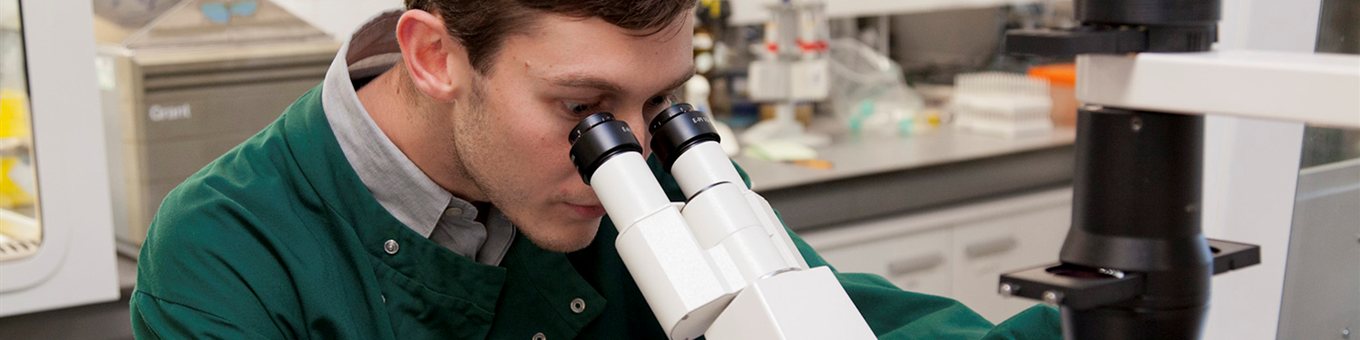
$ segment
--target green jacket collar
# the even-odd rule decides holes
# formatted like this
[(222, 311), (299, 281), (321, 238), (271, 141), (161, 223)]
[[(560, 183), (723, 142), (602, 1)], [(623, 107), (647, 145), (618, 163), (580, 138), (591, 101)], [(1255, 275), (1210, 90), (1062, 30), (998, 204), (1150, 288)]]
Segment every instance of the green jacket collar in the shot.
[[(406, 276), (423, 283), (431, 290), (452, 296), (463, 297), (479, 307), (493, 311), (506, 275), (504, 268), (481, 265), (444, 249), (406, 227), (382, 207), (362, 183), (342, 153), (322, 110), (321, 91), (319, 87), (308, 92), (287, 111), (284, 131), (290, 150), (306, 180), (320, 197), (326, 209), (352, 227), (367, 253)], [(389, 240), (396, 242), (396, 254), (389, 254), (387, 244)]]

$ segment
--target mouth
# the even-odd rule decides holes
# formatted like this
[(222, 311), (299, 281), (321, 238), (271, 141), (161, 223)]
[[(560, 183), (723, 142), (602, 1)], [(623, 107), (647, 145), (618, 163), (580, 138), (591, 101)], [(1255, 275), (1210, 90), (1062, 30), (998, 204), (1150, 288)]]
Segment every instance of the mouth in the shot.
[(602, 205), (596, 204), (581, 205), (569, 203), (565, 204), (580, 217), (584, 219), (595, 219), (604, 216), (606, 212)]

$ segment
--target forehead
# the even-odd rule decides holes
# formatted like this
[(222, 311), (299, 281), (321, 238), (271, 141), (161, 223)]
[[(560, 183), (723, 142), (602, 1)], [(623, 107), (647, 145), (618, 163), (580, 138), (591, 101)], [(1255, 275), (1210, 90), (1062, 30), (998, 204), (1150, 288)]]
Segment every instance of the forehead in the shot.
[(495, 72), (509, 71), (540, 78), (553, 78), (567, 75), (595, 77), (638, 90), (659, 91), (664, 89), (646, 88), (650, 86), (664, 86), (691, 69), (693, 54), (692, 41), (693, 17), (687, 12), (655, 33), (626, 30), (597, 18), (583, 19), (549, 14), (540, 16), (526, 32), (507, 36), (494, 67)]

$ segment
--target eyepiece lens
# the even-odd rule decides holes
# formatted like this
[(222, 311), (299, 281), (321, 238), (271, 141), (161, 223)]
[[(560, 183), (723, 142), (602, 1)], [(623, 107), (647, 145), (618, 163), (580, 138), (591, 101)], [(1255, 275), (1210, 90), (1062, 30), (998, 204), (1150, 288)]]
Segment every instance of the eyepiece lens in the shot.
[(568, 139), (569, 143), (574, 144), (587, 131), (599, 124), (615, 120), (614, 116), (608, 112), (599, 112), (586, 117), (579, 122), (578, 123), (569, 134)]
[(652, 135), (651, 140), (651, 148), (668, 171), (674, 163), (690, 146), (706, 141), (719, 142), (719, 136), (709, 119), (703, 112), (696, 110), (690, 104), (680, 103), (668, 108), (659, 113), (649, 124), (649, 131)]
[(570, 158), (584, 181), (588, 184), (594, 172), (607, 160), (614, 155), (625, 152), (641, 152), (642, 148), (626, 123), (622, 121), (615, 120), (612, 114), (605, 112), (600, 112), (587, 117), (579, 122), (567, 137), (571, 143)]
[(696, 111), (693, 106), (687, 103), (678, 103), (667, 108), (658, 113), (649, 123), (648, 132), (653, 134), (671, 119), (682, 114), (689, 112)]

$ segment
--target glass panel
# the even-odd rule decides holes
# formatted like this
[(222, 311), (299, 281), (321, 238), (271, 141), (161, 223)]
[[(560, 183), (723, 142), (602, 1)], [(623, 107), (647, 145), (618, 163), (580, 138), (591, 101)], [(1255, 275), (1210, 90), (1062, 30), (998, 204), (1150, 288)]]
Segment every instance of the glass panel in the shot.
[(42, 231), (37, 219), (36, 175), (32, 147), (32, 127), (30, 123), (24, 45), (18, 0), (0, 0), (0, 261), (20, 259), (35, 253), (42, 240)]
[[(1350, 334), (1360, 330), (1360, 262), (1360, 250), (1355, 243), (1360, 236), (1360, 213), (1355, 208), (1360, 206), (1360, 130), (1316, 127), (1309, 126), (1305, 130), (1293, 223), (1291, 227), (1277, 339), (1342, 339), (1354, 337)], [(1324, 53), (1360, 54), (1360, 0), (1322, 0), (1315, 51)]]
[[(1321, 6), (1316, 51), (1326, 53), (1360, 54), (1360, 1), (1346, 0), (1323, 0)], [(1305, 130), (1305, 135), (1301, 167), (1306, 168), (1344, 161), (1350, 159), (1360, 158), (1360, 130), (1310, 127)]]

